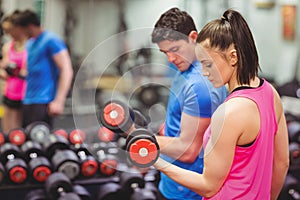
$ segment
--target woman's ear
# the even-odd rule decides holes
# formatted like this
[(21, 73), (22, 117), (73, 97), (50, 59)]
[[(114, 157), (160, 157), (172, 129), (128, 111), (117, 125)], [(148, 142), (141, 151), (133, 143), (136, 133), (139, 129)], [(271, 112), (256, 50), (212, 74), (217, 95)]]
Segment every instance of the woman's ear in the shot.
[(197, 39), (198, 35), (197, 31), (192, 31), (188, 34), (190, 35), (188, 36), (190, 40), (194, 42), (195, 43)]
[(229, 63), (233, 66), (235, 66), (237, 64), (238, 60), (236, 49), (232, 49), (231, 51), (230, 49), (229, 56)]

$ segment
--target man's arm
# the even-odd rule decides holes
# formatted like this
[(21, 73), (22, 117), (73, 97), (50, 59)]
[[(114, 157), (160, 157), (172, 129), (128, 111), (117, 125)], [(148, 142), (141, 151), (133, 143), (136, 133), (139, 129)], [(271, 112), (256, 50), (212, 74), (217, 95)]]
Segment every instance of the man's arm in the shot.
[(157, 140), (160, 147), (161, 153), (162, 153), (175, 159), (185, 162), (192, 163), (196, 158), (199, 154), (202, 147), (203, 137), (204, 133), (210, 122), (210, 118), (202, 118), (193, 116), (183, 113), (181, 121), (181, 131), (179, 137), (175, 137), (157, 136)]
[(54, 61), (59, 69), (60, 73), (58, 83), (58, 87), (56, 95), (54, 99), (49, 105), (49, 114), (52, 115), (59, 115), (63, 113), (64, 105), (66, 98), (71, 86), (73, 75), (73, 70), (70, 57), (68, 52), (67, 50), (63, 50), (53, 56)]

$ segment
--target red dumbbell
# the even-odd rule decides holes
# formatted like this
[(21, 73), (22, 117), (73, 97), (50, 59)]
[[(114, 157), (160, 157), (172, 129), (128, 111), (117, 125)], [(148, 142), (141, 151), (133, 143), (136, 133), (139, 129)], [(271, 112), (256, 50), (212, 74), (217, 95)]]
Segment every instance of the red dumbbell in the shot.
[(142, 168), (146, 168), (154, 164), (158, 158), (160, 153), (159, 146), (154, 135), (149, 132), (148, 130), (144, 129), (137, 129), (133, 131), (127, 136), (126, 143), (126, 150), (128, 153), (128, 158), (130, 162), (134, 165)]

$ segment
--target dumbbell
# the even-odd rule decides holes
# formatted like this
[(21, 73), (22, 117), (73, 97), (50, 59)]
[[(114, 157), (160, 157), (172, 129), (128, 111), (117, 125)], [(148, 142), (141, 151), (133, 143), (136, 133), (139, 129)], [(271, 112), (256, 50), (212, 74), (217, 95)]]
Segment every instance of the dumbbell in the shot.
[(290, 163), (291, 165), (295, 165), (296, 166), (300, 164), (300, 144), (296, 142), (292, 142), (289, 144), (290, 158)]
[(291, 174), (287, 174), (284, 184), (280, 193), (279, 196), (278, 200), (299, 200), (300, 198), (300, 184), (298, 180), (293, 176)]
[(20, 146), (25, 143), (26, 139), (26, 135), (23, 129), (21, 128), (14, 128), (16, 129), (12, 129), (8, 132), (7, 137), (7, 138), (9, 142), (18, 146)]
[(34, 189), (36, 190), (32, 190), (27, 193), (25, 197), (25, 200), (49, 200), (44, 190), (42, 189)]
[(68, 139), (68, 135), (69, 135), (67, 131), (65, 129), (59, 128), (55, 130), (53, 130), (53, 134), (62, 136), (63, 137), (66, 139)]
[(86, 136), (85, 132), (79, 129), (75, 129), (70, 132), (68, 137), (71, 144), (75, 145), (77, 144), (81, 144), (85, 142)]
[(19, 77), (20, 67), (15, 63), (8, 63), (5, 68), (6, 73), (10, 76), (15, 76)]
[(101, 126), (98, 131), (98, 135), (97, 133), (98, 139), (102, 142), (111, 142), (116, 141), (118, 137), (117, 137), (118, 135), (114, 133), (114, 132), (103, 126)]
[(97, 173), (98, 169), (98, 163), (96, 159), (92, 156), (90, 152), (84, 144), (80, 144), (82, 145), (77, 145), (73, 148), (74, 152), (78, 155), (80, 164), (80, 168), (81, 174), (85, 177), (91, 177), (95, 175)]
[(157, 196), (150, 190), (146, 188), (135, 188), (132, 195), (130, 196), (130, 200), (157, 200)]
[(154, 164), (158, 158), (160, 153), (159, 145), (158, 144), (154, 135), (147, 130), (145, 129), (139, 128), (141, 129), (136, 129), (130, 133), (127, 137), (126, 142), (126, 151), (128, 155), (128, 159), (132, 164), (141, 168), (146, 168)]
[(5, 173), (6, 175), (5, 170), (5, 169), (3, 165), (2, 164), (1, 162), (0, 164), (0, 185), (5, 179)]
[(135, 188), (144, 188), (145, 186), (145, 181), (142, 174), (141, 175), (140, 171), (134, 168), (129, 168), (126, 170), (122, 171), (122, 172), (119, 177), (120, 177), (120, 185), (126, 197), (130, 197), (134, 192)]
[(296, 121), (293, 121), (289, 122), (287, 127), (288, 129), (288, 131), (290, 142), (296, 142), (300, 143), (300, 122)]
[(28, 171), (26, 163), (22, 158), (21, 153), (19, 147), (13, 144), (9, 143), (4, 143), (0, 148), (0, 153), (2, 162), (5, 166), (5, 170), (7, 173), (10, 181), (14, 183), (20, 184), (25, 182), (27, 179)]
[(124, 195), (124, 192), (119, 184), (114, 182), (109, 182), (101, 184), (98, 190), (97, 200), (117, 200), (126, 199)]
[(6, 141), (5, 136), (6, 135), (2, 134), (4, 133), (0, 131), (0, 146), (5, 143), (5, 139)]
[(50, 129), (49, 125), (45, 122), (41, 121), (37, 121), (30, 124), (25, 128), (25, 132), (30, 139), (34, 141), (38, 142), (42, 144), (47, 137), (49, 134), (50, 136)]
[(68, 140), (61, 136), (53, 134), (50, 134), (45, 140), (43, 144), (43, 148), (45, 153), (46, 154), (48, 159), (50, 160), (55, 171), (61, 172), (66, 174), (68, 178), (72, 180), (78, 176), (80, 172), (80, 168), (79, 159), (75, 152), (70, 149)]
[(91, 194), (88, 192), (86, 188), (81, 185), (76, 184), (76, 185), (73, 186), (73, 192), (79, 196), (81, 200), (92, 200)]
[(101, 124), (114, 132), (119, 133), (123, 133), (128, 131), (133, 125), (134, 124), (139, 127), (141, 126), (145, 127), (148, 123), (147, 119), (137, 110), (132, 108), (126, 104), (118, 100), (112, 100), (105, 103), (100, 112), (99, 116)]
[(46, 192), (50, 199), (55, 200), (80, 200), (80, 198), (77, 194), (73, 192), (73, 187), (70, 179), (63, 173), (59, 172), (55, 172), (49, 176), (45, 183), (45, 188)]
[(26, 142), (21, 146), (21, 149), (27, 161), (31, 176), (35, 181), (40, 182), (44, 182), (49, 176), (52, 172), (52, 167), (50, 163), (46, 157), (44, 155), (42, 147), (38, 142), (32, 141), (30, 140)]
[(118, 164), (118, 159), (117, 155), (118, 153), (118, 149), (116, 146), (112, 145), (105, 145), (105, 147), (103, 146), (96, 152), (99, 163), (99, 170), (102, 176), (111, 176), (115, 174), (117, 170)]

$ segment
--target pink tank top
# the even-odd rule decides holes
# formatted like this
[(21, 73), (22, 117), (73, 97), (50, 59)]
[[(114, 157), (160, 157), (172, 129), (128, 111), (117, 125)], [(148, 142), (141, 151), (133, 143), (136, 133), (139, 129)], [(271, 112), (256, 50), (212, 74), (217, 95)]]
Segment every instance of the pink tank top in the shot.
[[(15, 101), (22, 100), (25, 94), (26, 86), (26, 81), (23, 79), (17, 77), (9, 76), (6, 82), (4, 91), (4, 95), (8, 98)], [(14, 46), (14, 41), (10, 42), (10, 47), (8, 53), (8, 60), (11, 62), (13, 62), (22, 69), (24, 69), (26, 65), (27, 56), (27, 52), (26, 50), (20, 51), (15, 51)]]
[[(209, 199), (214, 200), (231, 200), (235, 199), (242, 200), (263, 200), (270, 199), (271, 183), (272, 175), (273, 155), (274, 137), (277, 130), (277, 122), (274, 107), (274, 96), (273, 91), (269, 83), (265, 79), (264, 82), (260, 87), (256, 88), (238, 90), (229, 95), (226, 101), (235, 97), (244, 97), (253, 100), (257, 105), (260, 113), (261, 125), (259, 133), (253, 144), (248, 147), (244, 147), (236, 146), (234, 158), (230, 171), (226, 179), (218, 193)], [(205, 133), (204, 138), (204, 147), (205, 147), (209, 139), (211, 132), (210, 126)]]

